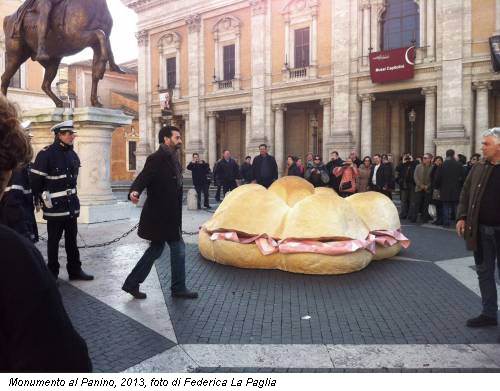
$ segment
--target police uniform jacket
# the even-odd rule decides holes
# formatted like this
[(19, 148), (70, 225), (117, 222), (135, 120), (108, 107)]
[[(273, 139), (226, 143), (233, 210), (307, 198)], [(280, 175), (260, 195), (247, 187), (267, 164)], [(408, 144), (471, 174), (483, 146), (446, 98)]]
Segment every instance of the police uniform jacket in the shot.
[(33, 242), (38, 242), (38, 232), (34, 212), (34, 200), (29, 177), (29, 164), (27, 166), (14, 170), (9, 183), (0, 202), (0, 222), (16, 231)]
[(31, 181), (33, 193), (36, 200), (41, 199), (41, 196), (44, 191), (49, 191), (52, 204), (52, 208), (48, 208), (42, 201), (43, 217), (46, 220), (61, 220), (69, 218), (78, 218), (80, 210), (79, 200), (77, 194), (77, 179), (80, 165), (80, 161), (77, 154), (73, 151), (73, 146), (65, 144), (57, 140), (53, 144), (45, 148), (39, 152), (34, 163), (31, 168)]

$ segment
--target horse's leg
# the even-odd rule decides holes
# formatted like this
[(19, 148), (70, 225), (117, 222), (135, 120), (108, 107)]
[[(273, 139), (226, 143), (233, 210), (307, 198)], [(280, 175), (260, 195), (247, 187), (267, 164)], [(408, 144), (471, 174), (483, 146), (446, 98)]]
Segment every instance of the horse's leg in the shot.
[(91, 105), (95, 107), (102, 107), (102, 105), (99, 101), (98, 96), (98, 86), (99, 82), (104, 76), (106, 69), (107, 60), (104, 59), (101, 51), (99, 46), (93, 47), (94, 52), (92, 72), (92, 77), (91, 100)]
[(61, 62), (61, 58), (55, 58), (48, 61), (41, 61), (42, 66), (44, 66), (45, 70), (44, 78), (42, 84), (42, 89), (53, 101), (57, 107), (64, 107), (63, 101), (58, 97), (54, 94), (51, 88), (51, 85), (57, 74), (58, 68)]
[(1, 89), (2, 93), (6, 96), (12, 78), (23, 63), (29, 58), (29, 54), (18, 51), (14, 52), (7, 50), (6, 53), (5, 66), (5, 70), (1, 78)]
[(125, 74), (126, 72), (121, 69), (119, 65), (117, 65), (115, 61), (113, 52), (111, 46), (109, 37), (107, 37), (107, 46), (109, 58), (109, 62), (110, 68), (111, 70), (118, 73)]

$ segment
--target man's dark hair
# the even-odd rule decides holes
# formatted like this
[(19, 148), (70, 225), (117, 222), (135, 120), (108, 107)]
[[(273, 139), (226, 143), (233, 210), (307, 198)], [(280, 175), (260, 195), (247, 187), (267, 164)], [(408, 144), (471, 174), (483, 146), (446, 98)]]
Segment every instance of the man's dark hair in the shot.
[(335, 154), (338, 156), (339, 156), (339, 153), (336, 151), (332, 151), (331, 153), (332, 155)]
[(260, 147), (265, 147), (267, 149), (268, 148), (266, 144), (262, 143), (264, 144), (260, 144), (259, 147), (260, 150)]
[(482, 159), (481, 158), (481, 155), (477, 153), (474, 153), (471, 157), (471, 159), (476, 158), (478, 160)]
[(247, 156), (246, 155), (245, 160), (247, 159), (251, 159), (251, 156)]
[(225, 154), (225, 152), (231, 152), (227, 149), (225, 149), (224, 151), (223, 149), (223, 154)]
[(322, 160), (320, 155), (314, 155), (313, 160)]
[(467, 164), (467, 160), (466, 156), (462, 154), (458, 154), (458, 160), (461, 164), (465, 165)]
[(195, 153), (192, 154), (192, 157), (198, 156), (199, 158), (199, 154), (195, 152)]
[(379, 154), (374, 154), (373, 157), (377, 157), (381, 158), (381, 155)]
[(452, 149), (448, 149), (446, 152), (446, 156), (447, 158), (454, 157), (455, 155), (455, 151)]
[(174, 131), (181, 133), (180, 132), (179, 128), (174, 126), (168, 125), (167, 126), (163, 126), (160, 130), (158, 134), (158, 140), (160, 144), (164, 144), (164, 139), (165, 137), (170, 138), (172, 137)]

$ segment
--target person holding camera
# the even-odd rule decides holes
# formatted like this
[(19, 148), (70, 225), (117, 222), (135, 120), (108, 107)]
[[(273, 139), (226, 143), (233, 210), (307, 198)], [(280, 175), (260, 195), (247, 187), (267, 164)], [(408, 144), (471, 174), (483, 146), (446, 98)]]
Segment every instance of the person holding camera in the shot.
[(334, 167), (333, 174), (338, 178), (340, 178), (339, 189), (339, 195), (343, 197), (347, 197), (355, 193), (357, 189), (356, 182), (359, 175), (359, 171), (358, 167), (354, 164), (353, 159), (349, 157), (344, 161), (340, 167)]
[(48, 267), (56, 280), (58, 278), (59, 270), (58, 253), (60, 240), (64, 231), (65, 245), (67, 257), (67, 269), (70, 280), (94, 280), (93, 276), (85, 273), (81, 266), (80, 255), (77, 244), (77, 236), (78, 230), (77, 221), (80, 211), (80, 205), (77, 193), (77, 181), (80, 164), (79, 158), (73, 146), (76, 135), (72, 119), (55, 125), (51, 130), (56, 136), (53, 144), (44, 148), (38, 153), (34, 163), (31, 168), (31, 177), (32, 189), (36, 202), (42, 200), (43, 218), (47, 220), (48, 248)]
[(210, 169), (209, 164), (199, 158), (199, 154), (194, 152), (192, 156), (193, 160), (188, 164), (187, 169), (192, 172), (193, 185), (194, 184), (197, 195), (197, 209), (201, 209), (201, 196), (203, 192), (204, 206), (206, 209), (210, 209), (209, 200), (209, 188), (210, 182), (209, 177), (211, 173)]
[(407, 218), (413, 202), (414, 196), (413, 198), (415, 184), (414, 177), (415, 169), (417, 165), (413, 158), (410, 154), (404, 154), (402, 161), (398, 166), (396, 170), (397, 172), (397, 181), (399, 185), (400, 191), (401, 206), (400, 217), (402, 220)]
[(308, 166), (305, 172), (304, 178), (310, 182), (314, 187), (323, 187), (328, 186), (330, 181), (330, 177), (328, 172), (325, 166), (322, 162), (321, 156), (317, 155), (314, 155), (313, 160), (313, 164), (310, 166)]

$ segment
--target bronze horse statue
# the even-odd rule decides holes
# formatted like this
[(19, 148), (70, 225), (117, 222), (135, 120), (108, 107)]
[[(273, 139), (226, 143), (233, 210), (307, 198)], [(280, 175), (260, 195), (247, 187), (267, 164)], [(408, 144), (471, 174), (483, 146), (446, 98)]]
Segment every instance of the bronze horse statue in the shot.
[[(115, 62), (110, 43), (110, 34), (112, 29), (113, 21), (105, 0), (61, 0), (54, 5), (50, 15), (46, 38), (46, 49), (50, 59), (38, 61), (45, 69), (42, 89), (54, 102), (57, 107), (63, 107), (63, 101), (55, 95), (51, 88), (51, 83), (55, 79), (60, 64), (63, 57), (73, 55), (88, 47), (94, 50), (92, 74), (91, 105), (102, 108), (97, 96), (97, 89), (99, 81), (103, 78), (108, 62), (110, 70), (120, 73), (124, 73)], [(11, 79), (23, 63), (29, 59), (36, 60), (38, 45), (37, 17), (36, 0), (27, 0), (17, 12), (4, 18), (3, 26), (5, 35), (6, 47), (6, 60), (5, 71), (1, 78), (1, 92), (6, 95)]]

